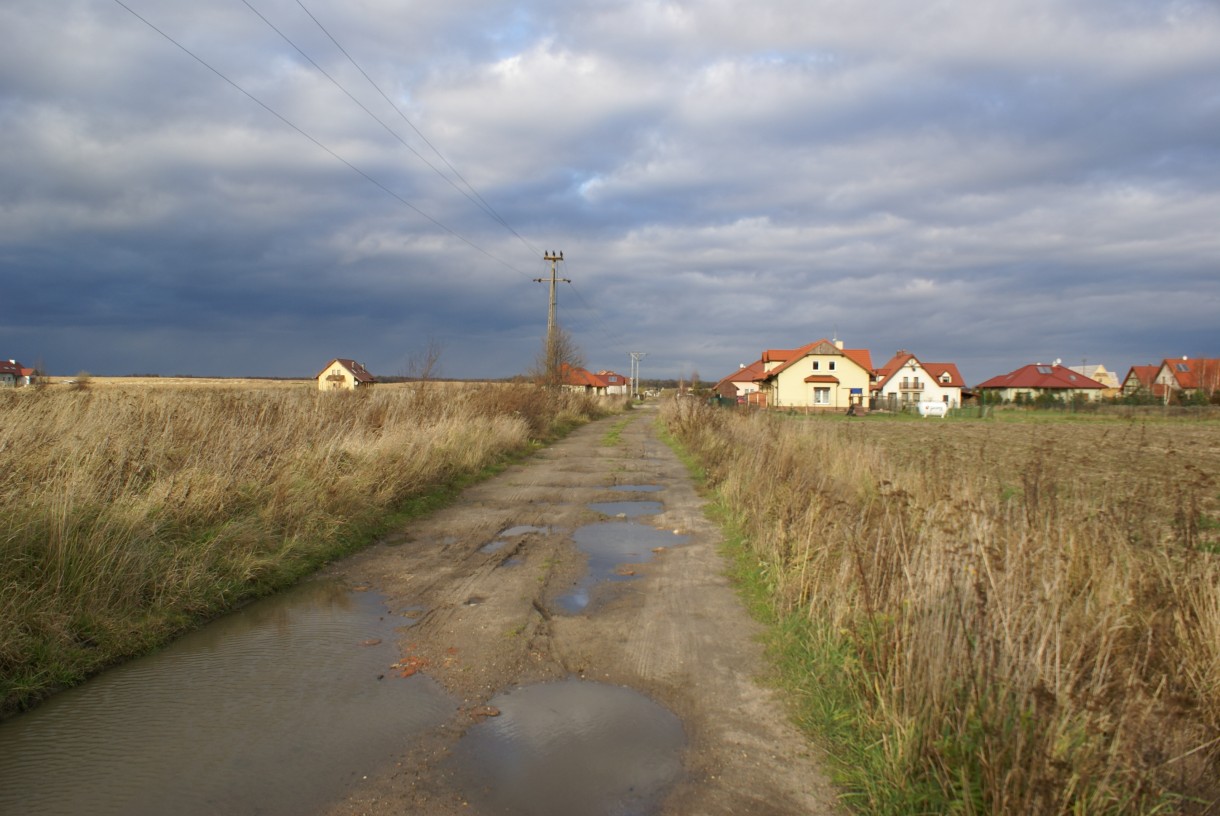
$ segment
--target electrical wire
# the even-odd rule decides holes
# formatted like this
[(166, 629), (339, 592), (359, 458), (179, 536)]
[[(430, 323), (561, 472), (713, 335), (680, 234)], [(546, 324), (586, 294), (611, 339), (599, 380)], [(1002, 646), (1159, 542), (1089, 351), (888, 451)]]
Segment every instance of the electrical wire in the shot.
[(305, 5), (301, 0), (296, 0), (297, 4), (314, 22), (319, 28), (362, 75), (384, 100), (397, 112), (399, 116), (433, 151), (482, 204), (482, 208), (517, 238), (536, 255), (542, 255), (541, 251), (522, 236), (500, 215), (448, 160), (440, 151), (401, 110), (331, 33)]
[(280, 121), (373, 185), (435, 225), (495, 262), (528, 278), (529, 274), (496, 256), (459, 232), (428, 213), (346, 159), (244, 88), (166, 32), (141, 15), (121, 0), (113, 1), (139, 20)]

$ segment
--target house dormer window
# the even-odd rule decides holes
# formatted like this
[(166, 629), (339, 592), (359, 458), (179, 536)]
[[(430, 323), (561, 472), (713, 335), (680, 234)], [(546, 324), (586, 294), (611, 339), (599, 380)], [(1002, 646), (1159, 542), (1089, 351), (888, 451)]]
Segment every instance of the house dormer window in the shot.
[(951, 377), (947, 372), (941, 375), (940, 380), (943, 384), (947, 384), (951, 381)]

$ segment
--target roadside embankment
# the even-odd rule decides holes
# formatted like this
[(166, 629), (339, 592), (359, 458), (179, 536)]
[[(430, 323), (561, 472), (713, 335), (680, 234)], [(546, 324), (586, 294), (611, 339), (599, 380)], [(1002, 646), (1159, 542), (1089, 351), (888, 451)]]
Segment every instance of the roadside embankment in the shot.
[(326, 561), (371, 541), (394, 517), (432, 507), (464, 483), (541, 441), (620, 406), (525, 385), (450, 386), (427, 382), (416, 387), (347, 394), (321, 394), (306, 385), (294, 389), (219, 385), (213, 388), (34, 390), (0, 393), (0, 659), (0, 714), (11, 712), (258, 595), (282, 588)]
[(739, 569), (757, 609), (772, 623), (774, 655), (806, 729), (837, 758), (846, 802), (864, 813), (1208, 813), (1220, 797), (1220, 495), (1220, 423), (897, 421), (832, 417), (801, 418), (709, 408), (691, 401), (674, 401), (663, 410), (667, 429), (706, 472), (722, 522), (734, 538)]

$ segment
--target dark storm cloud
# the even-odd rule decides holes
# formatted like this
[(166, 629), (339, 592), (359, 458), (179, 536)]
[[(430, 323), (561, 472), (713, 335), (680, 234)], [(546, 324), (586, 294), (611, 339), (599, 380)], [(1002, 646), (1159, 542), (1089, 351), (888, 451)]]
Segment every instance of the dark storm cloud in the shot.
[[(378, 373), (401, 373), (410, 355), (438, 341), (447, 376), (508, 376), (532, 365), (546, 323), (545, 250), (566, 252), (559, 311), (591, 367), (628, 369), (627, 351), (647, 351), (644, 375), (719, 377), (769, 347), (795, 346), (834, 333), (882, 361), (898, 348), (958, 363), (972, 383), (1035, 359), (1087, 359), (1118, 369), (1171, 355), (1220, 355), (1220, 239), (1215, 228), (1220, 186), (1220, 14), (1210, 2), (1095, 2), (874, 3), (868, 8), (806, 0), (502, 4), (471, 0), (433, 4), (304, 2), (326, 32), (293, 0), (129, 1), (129, 7), (182, 45), (181, 49), (111, 0), (17, 1), (0, 8), (1, 268), (6, 295), (23, 307), (0, 323), (0, 355), (43, 361), (55, 372), (309, 375), (331, 356), (356, 356)], [(391, 108), (329, 39), (332, 34), (400, 108)]]

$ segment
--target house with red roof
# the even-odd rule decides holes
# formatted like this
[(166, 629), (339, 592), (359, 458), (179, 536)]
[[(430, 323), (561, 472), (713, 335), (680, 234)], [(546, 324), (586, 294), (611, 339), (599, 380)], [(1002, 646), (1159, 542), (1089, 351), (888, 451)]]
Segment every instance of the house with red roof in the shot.
[(594, 373), (582, 368), (564, 363), (560, 367), (560, 384), (564, 389), (584, 392), (600, 396), (613, 395), (628, 395), (630, 391), (630, 378), (608, 370), (604, 370)]
[(35, 371), (22, 365), (15, 360), (0, 360), (0, 387), (14, 387), (30, 385)]
[(797, 408), (821, 410), (844, 410), (853, 405), (864, 405), (869, 397), (873, 374), (870, 351), (863, 349), (845, 349), (842, 341), (822, 339), (796, 349), (765, 351), (760, 359), (764, 371), (757, 384), (768, 406), (776, 408)]
[(760, 359), (748, 365), (741, 365), (738, 370), (726, 376), (716, 383), (713, 390), (721, 397), (736, 401), (741, 404), (749, 404), (753, 405), (764, 404), (759, 384), (761, 380), (765, 378), (764, 360)]
[(1105, 389), (1105, 385), (1057, 363), (1051, 364), (1036, 363), (1024, 366), (1009, 373), (992, 378), (978, 385), (977, 390), (986, 398), (1008, 402), (1025, 402), (1048, 396), (1068, 401), (1079, 398), (1090, 400), (1099, 399)]
[(872, 389), (875, 407), (888, 410), (900, 410), (906, 406), (922, 402), (941, 402), (952, 408), (960, 407), (965, 384), (955, 364), (927, 362), (921, 361), (910, 351), (900, 350), (892, 358), (877, 370)]
[(353, 390), (372, 387), (376, 381), (375, 377), (361, 364), (354, 360), (343, 358), (335, 358), (324, 367), (315, 377), (319, 390), (327, 391), (334, 390)]
[(1159, 367), (1153, 384), (1164, 387), (1163, 395), (1167, 400), (1175, 395), (1178, 399), (1199, 394), (1209, 401), (1220, 392), (1220, 359), (1210, 358), (1189, 358), (1185, 356), (1179, 359), (1165, 359)]
[(1161, 366), (1157, 365), (1136, 365), (1131, 366), (1121, 385), (1121, 392), (1124, 397), (1145, 396), (1163, 397), (1165, 388), (1155, 382)]

